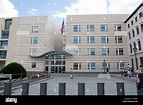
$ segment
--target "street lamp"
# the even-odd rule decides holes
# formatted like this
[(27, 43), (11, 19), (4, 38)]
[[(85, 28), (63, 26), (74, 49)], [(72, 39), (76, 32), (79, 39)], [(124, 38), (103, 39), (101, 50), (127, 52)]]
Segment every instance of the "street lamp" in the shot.
[(137, 47), (135, 46), (133, 49), (135, 56), (136, 67), (136, 71), (138, 68), (138, 64), (136, 56), (137, 51)]
[(105, 58), (103, 61), (104, 73), (105, 71)]

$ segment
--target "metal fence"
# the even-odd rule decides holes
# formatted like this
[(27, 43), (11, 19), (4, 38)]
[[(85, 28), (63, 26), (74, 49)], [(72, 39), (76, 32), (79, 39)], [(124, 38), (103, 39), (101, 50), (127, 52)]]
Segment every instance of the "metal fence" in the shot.
[[(118, 95), (125, 95), (124, 82), (116, 82), (117, 94)], [(97, 83), (97, 95), (105, 95), (105, 87), (104, 85), (106, 84), (102, 83)], [(4, 90), (3, 95), (11, 95), (11, 89), (12, 91), (11, 87), (12, 89), (12, 84), (10, 81), (9, 83), (5, 83), (4, 86)], [(66, 95), (66, 83), (59, 83), (59, 88), (58, 95)], [(29, 83), (25, 83), (27, 82), (23, 83), (22, 84), (22, 90), (21, 95), (29, 95)], [(47, 92), (47, 83), (40, 83), (40, 95), (48, 95)], [(85, 95), (85, 83), (78, 83), (78, 95)], [(139, 92), (138, 87), (137, 90), (137, 95), (139, 95)], [(137, 87), (137, 83), (136, 86)]]

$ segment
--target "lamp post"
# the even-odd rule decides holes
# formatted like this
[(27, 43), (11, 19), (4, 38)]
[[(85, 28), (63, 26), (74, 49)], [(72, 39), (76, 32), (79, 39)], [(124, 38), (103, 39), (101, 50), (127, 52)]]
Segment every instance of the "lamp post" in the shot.
[(104, 73), (105, 71), (105, 58), (103, 61)]
[(137, 51), (137, 47), (135, 46), (133, 49), (135, 56), (136, 67), (136, 71), (138, 68), (138, 64), (136, 56)]

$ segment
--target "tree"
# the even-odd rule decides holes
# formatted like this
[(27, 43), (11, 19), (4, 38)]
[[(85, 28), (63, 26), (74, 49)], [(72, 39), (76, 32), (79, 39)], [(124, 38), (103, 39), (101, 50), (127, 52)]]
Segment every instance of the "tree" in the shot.
[(19, 78), (22, 76), (22, 78), (26, 77), (26, 73), (27, 73), (25, 68), (20, 64), (16, 62), (11, 62), (13, 63), (10, 63), (3, 68), (0, 72), (0, 73), (7, 74), (12, 74), (12, 78), (14, 79)]

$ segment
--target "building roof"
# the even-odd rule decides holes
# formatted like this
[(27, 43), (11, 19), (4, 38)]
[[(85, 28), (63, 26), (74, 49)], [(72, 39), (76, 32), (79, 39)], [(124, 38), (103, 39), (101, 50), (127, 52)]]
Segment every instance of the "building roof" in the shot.
[(125, 23), (136, 13), (139, 9), (139, 7), (140, 9), (142, 5), (143, 7), (143, 2), (131, 13), (133, 14), (130, 14), (124, 22)]

